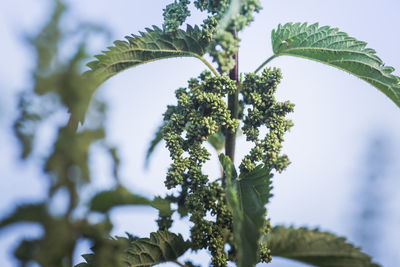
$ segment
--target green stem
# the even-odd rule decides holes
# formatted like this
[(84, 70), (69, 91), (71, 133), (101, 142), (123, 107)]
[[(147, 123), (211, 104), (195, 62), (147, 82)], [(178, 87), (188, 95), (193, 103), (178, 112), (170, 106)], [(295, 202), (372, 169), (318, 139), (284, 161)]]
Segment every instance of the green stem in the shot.
[(176, 260), (171, 261), (178, 265), (182, 267), (184, 267), (186, 266)]
[(270, 57), (259, 66), (254, 72), (255, 73), (256, 73), (261, 69), (272, 60), (278, 56), (274, 55)]
[(202, 57), (196, 57), (199, 59), (212, 71), (215, 76), (219, 76), (218, 72), (214, 69), (210, 63)]

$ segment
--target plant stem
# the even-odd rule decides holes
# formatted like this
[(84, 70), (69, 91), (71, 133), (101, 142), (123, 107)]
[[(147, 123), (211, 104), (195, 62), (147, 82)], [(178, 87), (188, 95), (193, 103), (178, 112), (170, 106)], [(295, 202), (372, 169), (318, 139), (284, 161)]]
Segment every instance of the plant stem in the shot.
[(254, 72), (255, 73), (256, 73), (261, 69), (273, 59), (278, 56), (274, 55), (273, 55), (270, 57), (259, 66)]
[(186, 266), (176, 260), (171, 261), (178, 265), (182, 267), (184, 267)]
[[(231, 162), (234, 162), (235, 149), (236, 137), (236, 131), (233, 133), (226, 133), (225, 152), (225, 153), (231, 160)], [(228, 109), (230, 110), (231, 114), (231, 118), (235, 118), (235, 120), (238, 116), (238, 92), (239, 90), (237, 89), (234, 94), (228, 95)], [(238, 51), (234, 56), (235, 64), (234, 68), (230, 71), (229, 75), (230, 79), (235, 81), (238, 86), (238, 78), (239, 74), (238, 65)], [(236, 39), (237, 37), (237, 33), (236, 29), (233, 33), (235, 37)]]

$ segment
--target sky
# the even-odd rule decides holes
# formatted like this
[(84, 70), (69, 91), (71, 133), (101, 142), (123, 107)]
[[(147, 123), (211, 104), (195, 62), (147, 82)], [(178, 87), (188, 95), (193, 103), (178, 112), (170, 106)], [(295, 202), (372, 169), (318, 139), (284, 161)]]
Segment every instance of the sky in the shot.
[[(390, 99), (367, 83), (342, 71), (314, 62), (298, 58), (281, 57), (272, 61), (269, 66), (281, 67), (283, 75), (277, 98), (295, 103), (295, 112), (289, 116), (295, 125), (285, 138), (284, 149), (292, 162), (287, 171), (274, 177), (274, 197), (267, 208), (273, 224), (315, 227), (353, 238), (354, 222), (360, 202), (357, 197), (368, 145), (374, 137), (380, 136), (389, 142), (392, 152), (388, 176), (393, 177), (391, 187), (396, 188), (400, 185), (400, 161), (396, 152), (400, 150), (400, 110)], [(109, 141), (119, 146), (122, 160), (121, 175), (123, 183), (135, 193), (151, 196), (167, 192), (162, 183), (169, 163), (168, 152), (161, 146), (156, 149), (148, 171), (143, 169), (145, 152), (153, 133), (161, 121), (166, 105), (174, 103), (174, 90), (185, 85), (188, 79), (198, 75), (204, 68), (201, 62), (194, 59), (168, 59), (130, 69), (110, 79), (96, 93), (109, 104), (107, 127)], [(22, 163), (18, 160), (19, 147), (10, 129), (16, 115), (17, 93), (31, 86), (30, 72), (34, 63), (33, 52), (23, 40), (23, 35), (36, 33), (44, 23), (51, 6), (50, 0), (13, 0), (0, 3), (0, 33), (3, 60), (0, 64), (0, 218), (10, 212), (15, 205), (43, 197), (45, 182), (40, 175), (38, 161)], [(238, 36), (242, 39), (239, 55), (239, 72), (252, 72), (271, 54), (270, 33), (279, 23), (294, 22), (318, 23), (335, 27), (368, 44), (387, 65), (396, 68), (395, 74), (400, 76), (400, 56), (398, 52), (400, 19), (398, 13), (400, 2), (396, 0), (366, 1), (349, 1), (290, 0), (286, 1), (262, 1), (263, 9), (255, 18), (255, 22)], [(112, 39), (121, 39), (125, 36), (162, 23), (162, 9), (167, 1), (85, 0), (69, 0), (69, 14), (65, 21), (67, 25), (78, 19), (101, 23), (110, 29)], [(396, 227), (400, 222), (400, 198), (391, 188), (383, 190), (389, 215), (380, 231), (390, 240), (382, 246), (384, 253), (374, 257), (384, 266), (398, 266), (400, 259), (396, 250), (400, 245), (400, 232)], [(122, 235), (128, 231), (144, 237), (156, 229), (156, 211), (144, 208), (119, 208), (111, 213), (115, 225), (114, 234)], [(27, 225), (8, 228), (0, 232), (0, 266), (16, 266), (11, 253), (20, 237), (40, 235), (40, 229)], [(108, 161), (98, 152), (91, 159), (97, 178), (94, 187), (97, 191), (112, 185), (106, 174)], [(98, 40), (91, 45), (91, 53), (97, 54), (111, 44), (111, 41)], [(236, 157), (239, 161), (250, 146), (239, 137)], [(188, 236), (187, 221), (174, 224), (173, 229)], [(271, 266), (304, 266), (275, 258)], [(207, 165), (206, 172), (218, 176), (218, 166), (215, 162)], [(40, 135), (46, 149), (45, 141), (55, 133), (43, 128)], [(205, 255), (201, 253), (192, 257), (203, 266), (207, 266)], [(195, 12), (190, 24), (201, 23), (201, 17)], [(89, 244), (80, 244), (79, 251), (88, 252)]]

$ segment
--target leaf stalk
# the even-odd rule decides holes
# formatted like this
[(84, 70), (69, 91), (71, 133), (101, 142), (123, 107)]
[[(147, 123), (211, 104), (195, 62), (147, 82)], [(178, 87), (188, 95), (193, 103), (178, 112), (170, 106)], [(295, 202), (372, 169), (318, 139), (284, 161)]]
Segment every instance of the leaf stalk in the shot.
[(275, 58), (278, 56), (275, 55), (273, 55), (270, 57), (259, 66), (254, 72), (255, 73), (256, 73), (260, 70), (267, 64)]
[(176, 260), (171, 261), (178, 265), (182, 267), (185, 267), (185, 265), (184, 265), (178, 261)]
[(219, 76), (219, 74), (212, 66), (209, 62), (202, 57), (196, 57), (199, 59), (208, 67), (215, 76)]

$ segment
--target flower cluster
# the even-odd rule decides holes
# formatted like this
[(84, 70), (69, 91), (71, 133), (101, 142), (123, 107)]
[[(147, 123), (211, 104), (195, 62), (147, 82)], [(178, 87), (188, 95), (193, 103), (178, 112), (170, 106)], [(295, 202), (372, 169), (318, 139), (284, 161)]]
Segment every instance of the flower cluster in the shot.
[[(178, 197), (169, 196), (169, 199), (181, 206), (180, 208), (190, 214), (190, 220), (195, 224), (191, 229), (192, 250), (208, 248), (212, 255), (213, 266), (226, 266), (227, 256), (224, 249), (225, 240), (224, 233), (227, 229), (231, 232), (232, 217), (225, 200), (224, 191), (219, 181), (209, 182), (208, 178), (201, 170), (203, 163), (209, 159), (210, 153), (201, 145), (208, 137), (220, 131), (234, 133), (238, 126), (238, 120), (232, 119), (224, 98), (227, 94), (231, 94), (237, 89), (235, 82), (224, 76), (212, 76), (210, 72), (203, 72), (198, 79), (190, 79), (187, 88), (176, 89), (177, 105), (168, 107), (167, 111), (164, 115), (165, 126), (163, 130), (163, 136), (173, 161), (168, 171), (165, 184), (168, 189), (180, 187), (181, 191)], [(211, 215), (212, 219), (207, 219), (207, 214)]]
[[(194, 6), (201, 11), (209, 14), (203, 22), (202, 27), (202, 37), (209, 42), (208, 52), (218, 65), (218, 70), (222, 73), (226, 73), (234, 67), (235, 63), (234, 56), (238, 50), (239, 40), (236, 33), (251, 23), (254, 19), (254, 13), (261, 10), (260, 0), (253, 0), (239, 1), (235, 9), (230, 7), (231, 0), (194, 0)], [(167, 31), (176, 31), (186, 20), (190, 13), (188, 6), (191, 2), (188, 0), (174, 0), (174, 2), (167, 5), (163, 11), (164, 23)], [(221, 27), (221, 20), (223, 26)]]
[(166, 183), (168, 190), (181, 184), (188, 179), (192, 190), (207, 182), (207, 178), (201, 173), (201, 165), (208, 159), (210, 154), (201, 144), (207, 139), (207, 137), (221, 130), (234, 132), (238, 124), (237, 120), (231, 119), (231, 115), (223, 98), (226, 94), (230, 94), (236, 90), (236, 84), (225, 76), (213, 77), (210, 72), (203, 72), (198, 79), (190, 79), (188, 88), (181, 88), (175, 91), (178, 102), (177, 106), (168, 106), (167, 112), (164, 115), (164, 120), (166, 124), (163, 131), (164, 133), (163, 137), (169, 150), (173, 162), (168, 172)]
[[(276, 102), (274, 94), (282, 77), (280, 69), (268, 69), (264, 70), (261, 76), (251, 73), (246, 75), (242, 85), (243, 103), (252, 107), (247, 109), (247, 113), (243, 121), (244, 125), (242, 128), (243, 132), (246, 136), (247, 141), (252, 141), (255, 145), (243, 159), (239, 167), (242, 172), (249, 172), (255, 168), (258, 162), (261, 162), (271, 170), (274, 169), (279, 172), (283, 171), (290, 163), (286, 155), (280, 155), (280, 151), (282, 147), (281, 143), (284, 141), (283, 137), (284, 133), (290, 129), (293, 125), (292, 120), (286, 120), (285, 117), (288, 113), (293, 111), (294, 105), (288, 101), (284, 102)], [(259, 138), (261, 126), (266, 126), (267, 132), (264, 138)]]
[[(198, 0), (194, 2), (195, 6), (202, 11), (206, 11), (210, 14), (203, 22), (203, 38), (211, 42), (210, 43), (208, 51), (218, 65), (218, 70), (222, 73), (227, 72), (233, 68), (235, 63), (233, 56), (237, 53), (239, 40), (237, 36), (233, 33), (240, 31), (251, 22), (253, 21), (255, 12), (259, 12), (261, 10), (261, 6), (258, 0), (253, 0), (241, 1), (238, 13), (234, 12), (230, 12), (229, 5), (231, 1), (227, 0)], [(217, 29), (221, 26), (220, 22), (225, 20), (226, 22), (223, 28)]]
[(175, 31), (177, 30), (179, 26), (181, 26), (190, 15), (190, 11), (188, 7), (191, 1), (187, 0), (179, 0), (179, 3), (175, 0), (174, 3), (172, 3), (166, 6), (166, 7), (163, 11), (164, 20), (164, 24), (166, 27), (168, 31)]
[[(259, 256), (260, 262), (268, 263), (272, 261), (272, 259), (271, 250), (269, 249), (267, 243), (269, 242), (260, 242), (259, 245)], [(272, 228), (270, 222), (269, 218), (266, 222), (266, 223), (263, 230), (265, 236), (270, 232)]]

